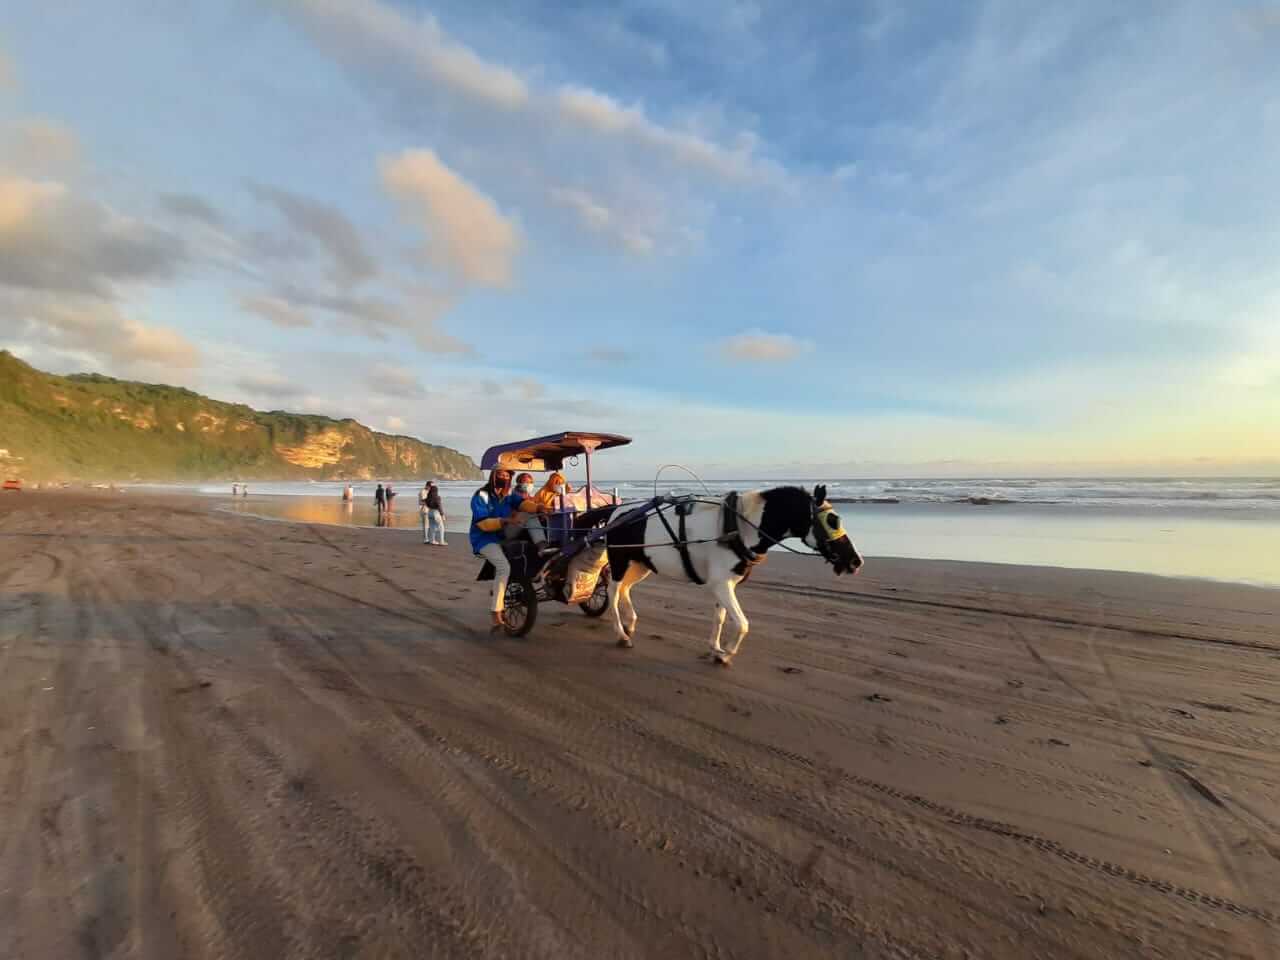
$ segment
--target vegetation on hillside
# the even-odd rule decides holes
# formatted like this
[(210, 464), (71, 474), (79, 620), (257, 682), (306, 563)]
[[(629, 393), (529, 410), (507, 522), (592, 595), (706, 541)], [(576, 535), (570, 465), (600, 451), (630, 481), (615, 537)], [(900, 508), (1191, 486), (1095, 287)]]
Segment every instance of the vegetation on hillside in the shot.
[(278, 411), (261, 412), (244, 405), (220, 402), (182, 388), (119, 380), (95, 374), (56, 376), (39, 371), (5, 351), (0, 351), (0, 472), (30, 480), (199, 481), (225, 479), (412, 479), (428, 477), (465, 479), (480, 476), (475, 462), (457, 451), (408, 437), (378, 433), (355, 421)]

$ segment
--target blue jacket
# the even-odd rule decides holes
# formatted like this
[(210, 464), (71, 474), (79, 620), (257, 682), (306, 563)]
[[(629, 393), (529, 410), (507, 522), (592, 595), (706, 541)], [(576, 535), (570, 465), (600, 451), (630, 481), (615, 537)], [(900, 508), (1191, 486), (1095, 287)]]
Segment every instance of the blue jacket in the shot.
[(483, 531), (476, 525), (479, 521), (504, 518), (510, 515), (511, 509), (508, 498), (496, 498), (482, 488), (473, 495), (471, 502), (472, 521), (470, 528), (470, 542), (474, 553), (478, 554), (481, 549), (489, 544), (500, 543), (504, 537), (501, 527), (495, 531)]

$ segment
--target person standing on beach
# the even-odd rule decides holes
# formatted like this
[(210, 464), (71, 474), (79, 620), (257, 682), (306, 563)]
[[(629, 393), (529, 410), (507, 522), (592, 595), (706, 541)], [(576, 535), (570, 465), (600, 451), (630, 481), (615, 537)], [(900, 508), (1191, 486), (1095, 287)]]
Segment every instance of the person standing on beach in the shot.
[(419, 493), (418, 497), (419, 509), (423, 533), (423, 544), (429, 544), (430, 542), (428, 527), (429, 518), (428, 516), (429, 512), (427, 504), (427, 499), (430, 487), (430, 481), (428, 481)]
[(382, 484), (380, 482), (376, 488), (374, 496), (376, 508), (380, 515), (386, 507), (386, 494)]
[(426, 496), (426, 517), (429, 523), (428, 539), (438, 547), (448, 547), (444, 540), (444, 500), (440, 499), (440, 490), (433, 480), (428, 480), (425, 488), (429, 490)]
[(428, 481), (419, 496), (420, 510), (423, 520), (424, 544), (447, 546), (444, 536), (444, 516), (442, 502), (438, 489), (434, 481)]
[(234, 497), (238, 496), (239, 490), (239, 483), (232, 483), (232, 496)]

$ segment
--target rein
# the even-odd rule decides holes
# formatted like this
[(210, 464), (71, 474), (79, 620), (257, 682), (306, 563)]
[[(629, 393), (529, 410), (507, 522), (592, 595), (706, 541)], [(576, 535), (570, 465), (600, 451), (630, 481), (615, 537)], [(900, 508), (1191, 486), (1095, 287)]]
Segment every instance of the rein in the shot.
[[(787, 545), (783, 541), (768, 534), (757, 524), (750, 520), (736, 508), (736, 503), (731, 507), (726, 496), (724, 500), (695, 496), (681, 498), (681, 502), (703, 504), (717, 506), (758, 533), (762, 542), (769, 543), (766, 549), (776, 546), (797, 556), (822, 559), (829, 563), (834, 562), (824, 550), (824, 546), (809, 546), (807, 533), (800, 541), (815, 552), (801, 551)], [(672, 535), (672, 541), (636, 544), (616, 544), (619, 549), (644, 549), (664, 547), (676, 547), (707, 543), (720, 543), (737, 553), (731, 542), (726, 542), (726, 535), (692, 540), (682, 540), (677, 542), (674, 533), (661, 515), (661, 509), (655, 506), (654, 510)], [(740, 558), (752, 566), (757, 565), (767, 559), (763, 551), (749, 551), (756, 559), (748, 561), (739, 554)], [(822, 511), (815, 506), (813, 513), (815, 520), (819, 513), (832, 511), (832, 507), (828, 506)], [(736, 499), (736, 492), (731, 494)]]

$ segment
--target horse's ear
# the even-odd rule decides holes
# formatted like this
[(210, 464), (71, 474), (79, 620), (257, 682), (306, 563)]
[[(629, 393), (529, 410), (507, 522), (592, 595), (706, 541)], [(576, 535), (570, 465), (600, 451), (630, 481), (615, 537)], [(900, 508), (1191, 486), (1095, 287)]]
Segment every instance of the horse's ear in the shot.
[(825, 502), (827, 498), (827, 490), (826, 486), (821, 484), (814, 487), (813, 498), (815, 502), (820, 504)]

